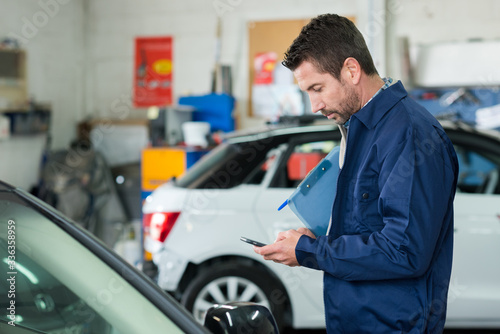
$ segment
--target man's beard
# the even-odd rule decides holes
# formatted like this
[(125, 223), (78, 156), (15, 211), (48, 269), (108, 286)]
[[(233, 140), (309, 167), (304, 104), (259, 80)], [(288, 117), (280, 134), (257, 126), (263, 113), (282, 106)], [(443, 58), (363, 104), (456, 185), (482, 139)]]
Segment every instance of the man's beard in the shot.
[(342, 125), (346, 123), (350, 118), (353, 114), (359, 111), (360, 100), (355, 91), (352, 87), (346, 86), (341, 78), (341, 83), (343, 87), (347, 90), (345, 99), (341, 102), (339, 108), (336, 110), (322, 110), (323, 115), (327, 116), (332, 113), (336, 114), (338, 116), (334, 120), (336, 124)]

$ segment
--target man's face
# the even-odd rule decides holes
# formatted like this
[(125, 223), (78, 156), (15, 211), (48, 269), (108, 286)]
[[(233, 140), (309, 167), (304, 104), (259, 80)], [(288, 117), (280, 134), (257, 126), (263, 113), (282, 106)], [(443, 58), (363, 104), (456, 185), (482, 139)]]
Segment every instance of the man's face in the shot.
[(343, 124), (356, 112), (361, 108), (360, 104), (360, 100), (353, 86), (343, 80), (341, 75), (340, 81), (328, 73), (320, 73), (312, 63), (308, 61), (303, 61), (293, 72), (296, 79), (301, 90), (307, 92), (311, 103), (313, 113), (320, 112), (329, 119), (333, 119), (338, 124)]

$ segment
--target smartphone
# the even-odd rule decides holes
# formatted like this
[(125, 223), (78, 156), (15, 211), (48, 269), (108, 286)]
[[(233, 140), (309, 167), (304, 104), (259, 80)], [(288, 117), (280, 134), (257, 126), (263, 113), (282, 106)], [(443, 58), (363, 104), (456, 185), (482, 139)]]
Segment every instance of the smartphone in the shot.
[(253, 245), (258, 247), (262, 247), (267, 245), (265, 244), (260, 242), (244, 237), (240, 237), (240, 240)]

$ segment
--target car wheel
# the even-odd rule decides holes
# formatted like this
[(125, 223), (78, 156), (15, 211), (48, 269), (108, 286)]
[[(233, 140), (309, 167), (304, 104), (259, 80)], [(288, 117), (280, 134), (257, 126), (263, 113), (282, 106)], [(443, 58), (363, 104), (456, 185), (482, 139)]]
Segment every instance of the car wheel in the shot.
[(279, 327), (282, 328), (284, 324), (284, 315), (287, 298), (284, 291), (268, 273), (257, 267), (246, 265), (236, 261), (213, 265), (203, 269), (188, 286), (182, 296), (181, 302), (188, 310), (192, 312), (197, 321), (203, 323), (206, 312), (209, 308), (215, 304), (221, 304), (233, 301), (245, 301), (254, 302), (265, 306), (270, 309)]

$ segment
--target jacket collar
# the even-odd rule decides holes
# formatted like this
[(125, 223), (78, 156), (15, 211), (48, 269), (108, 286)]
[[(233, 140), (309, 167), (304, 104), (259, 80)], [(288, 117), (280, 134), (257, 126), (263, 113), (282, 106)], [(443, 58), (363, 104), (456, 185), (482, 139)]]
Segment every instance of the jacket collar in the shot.
[(401, 82), (399, 81), (381, 92), (362, 108), (351, 116), (356, 118), (369, 129), (374, 128), (382, 118), (394, 105), (407, 96), (407, 92)]

